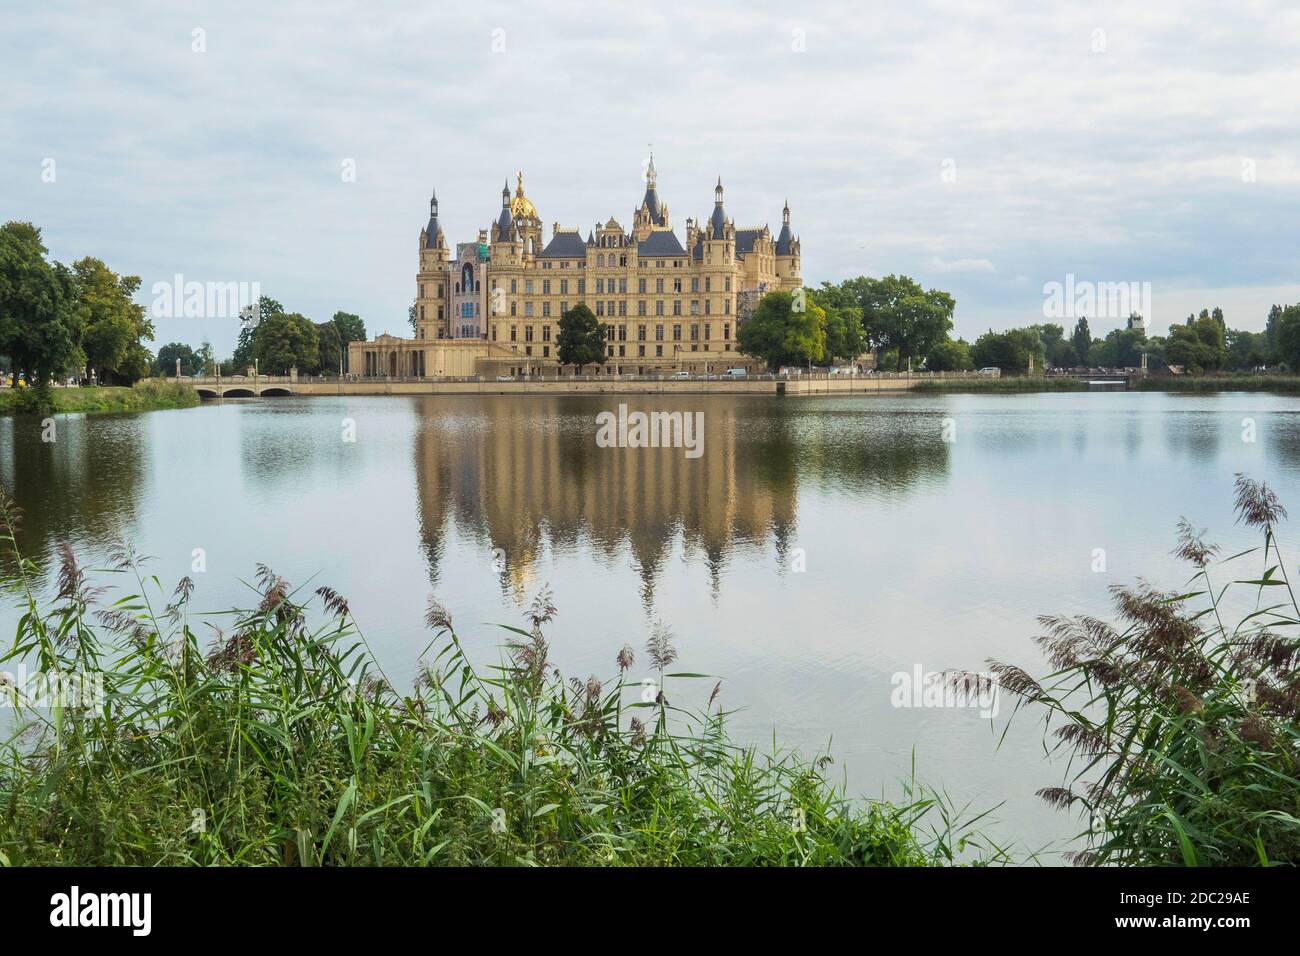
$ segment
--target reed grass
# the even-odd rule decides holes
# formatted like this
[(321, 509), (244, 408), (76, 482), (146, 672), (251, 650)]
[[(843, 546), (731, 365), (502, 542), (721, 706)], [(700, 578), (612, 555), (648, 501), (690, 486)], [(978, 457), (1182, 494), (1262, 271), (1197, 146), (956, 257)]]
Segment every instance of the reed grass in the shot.
[(265, 567), (256, 576), (257, 606), (230, 614), (208, 643), (199, 640), (188, 578), (168, 595), (128, 548), (115, 549), (110, 569), (132, 582), (124, 597), (91, 585), (70, 550), (64, 550), (53, 605), (43, 610), (33, 584), (38, 569), (16, 552), (14, 506), (0, 496), (0, 537), (15, 554), (17, 569), (7, 583), (26, 610), (0, 666), (31, 660), (45, 671), (102, 673), (105, 699), (93, 707), (27, 708), (14, 694), (16, 724), (0, 746), (0, 865), (928, 865), (1005, 859), (1005, 852), (974, 830), (980, 820), (909, 781), (899, 802), (850, 799), (828, 780), (829, 757), (808, 760), (775, 746), (767, 753), (729, 741), (720, 685), (708, 677), (673, 670), (676, 654), (669, 632), (656, 629), (645, 651), (659, 679), (653, 696), (628, 677), (637, 653), (628, 646), (611, 656), (611, 679), (564, 680), (550, 662), (546, 632), (557, 612), (543, 591), (521, 627), (507, 626), (499, 664), (486, 669), (471, 664), (446, 609), (431, 599), (426, 623), (431, 635), (413, 688), (399, 694), (377, 664), (343, 597), (325, 586), (304, 597)]
[[(1039, 680), (1015, 665), (990, 662), (997, 684), (1018, 696), (1016, 711), (1026, 708), (1044, 717), (1052, 748), (1070, 756), (1064, 784), (1039, 791), (1042, 799), (1079, 817), (1084, 826), (1071, 859), (1080, 864), (1224, 866), (1300, 864), (1300, 609), (1275, 532), (1286, 511), (1271, 488), (1238, 474), (1235, 488), (1238, 521), (1261, 532), (1261, 545), (1218, 561), (1219, 549), (1183, 520), (1174, 554), (1196, 568), (1190, 581), (1177, 591), (1162, 592), (1143, 582), (1112, 588), (1118, 623), (1112, 624), (1090, 616), (1043, 616), (1039, 642), (1055, 672)], [(1234, 624), (1224, 622), (1225, 594), (1247, 588), (1254, 607)], [(1262, 562), (1261, 572), (1241, 577), (1235, 568), (1252, 556)]]

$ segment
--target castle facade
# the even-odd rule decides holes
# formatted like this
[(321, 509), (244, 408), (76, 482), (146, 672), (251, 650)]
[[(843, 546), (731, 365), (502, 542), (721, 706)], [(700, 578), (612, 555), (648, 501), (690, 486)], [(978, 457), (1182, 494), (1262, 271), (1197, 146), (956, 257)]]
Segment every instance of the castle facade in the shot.
[(644, 195), (626, 230), (614, 217), (589, 230), (584, 240), (579, 230), (554, 223), (548, 240), (536, 207), (525, 194), (520, 172), (513, 196), (507, 182), (496, 219), (471, 242), (456, 243), (454, 259), (439, 222), (436, 192), (431, 198), (429, 220), (418, 236), (414, 339), (385, 336), (348, 345), (351, 374), (400, 378), (485, 375), (552, 376), (560, 371), (555, 351), (560, 317), (577, 303), (585, 303), (607, 328), (607, 357), (604, 366), (585, 369), (594, 374), (651, 374), (682, 370), (700, 374), (758, 365), (736, 351), (736, 331), (765, 292), (800, 288), (800, 242), (791, 229), (788, 202), (783, 210), (781, 228), (774, 236), (768, 226), (738, 229), (726, 212), (721, 178), (715, 187), (712, 214), (706, 221), (687, 219), (684, 244), (673, 228), (667, 205), (658, 196), (653, 156), (647, 168)]

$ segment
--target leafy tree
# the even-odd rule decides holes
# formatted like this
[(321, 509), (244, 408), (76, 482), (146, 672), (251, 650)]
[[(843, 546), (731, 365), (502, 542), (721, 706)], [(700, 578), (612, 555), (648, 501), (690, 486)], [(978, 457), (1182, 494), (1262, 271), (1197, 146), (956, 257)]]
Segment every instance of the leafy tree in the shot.
[(339, 337), (339, 346), (343, 355), (345, 371), (350, 371), (347, 364), (348, 358), (347, 346), (352, 342), (363, 342), (367, 340), (365, 325), (359, 316), (341, 311), (336, 311), (332, 320), (337, 329)]
[(750, 318), (737, 328), (737, 347), (742, 353), (764, 360), (771, 370), (784, 365), (800, 365), (824, 360), (826, 346), (826, 312), (811, 299), (806, 299), (803, 311), (795, 311), (793, 294), (789, 292), (770, 292), (762, 297)]
[(256, 321), (241, 326), (236, 348), (231, 361), (235, 374), (244, 374), (247, 368), (252, 367), (257, 356), (255, 336), (261, 322), (272, 316), (284, 313), (284, 308), (278, 301), (266, 296), (259, 298)]
[(1088, 323), (1086, 317), (1080, 317), (1076, 323), (1070, 339), (1074, 349), (1078, 365), (1085, 366), (1089, 365), (1092, 339)]
[(971, 348), (971, 359), (976, 368), (996, 367), (1007, 373), (1014, 374), (1021, 374), (1027, 371), (1036, 340), (1032, 339), (1021, 330), (1013, 330), (1005, 332), (995, 332), (990, 330), (978, 338)]
[(332, 320), (316, 325), (318, 336), (318, 357), (316, 362), (309, 370), (314, 374), (336, 375), (341, 367), (342, 355), (340, 344), (340, 335), (338, 326)]
[(880, 279), (866, 279), (859, 286), (864, 329), (868, 331), (869, 340), (878, 343), (877, 348), (890, 349), (897, 353), (896, 365), (899, 371), (905, 370), (909, 358), (927, 355), (933, 346), (942, 341), (951, 329), (955, 302), (949, 294), (935, 289), (925, 290), (910, 277), (891, 275)]
[(1229, 329), (1227, 333), (1223, 366), (1228, 369), (1237, 370), (1249, 370), (1268, 364), (1270, 351), (1266, 332), (1254, 333), (1243, 330)]
[(1063, 338), (1047, 347), (1046, 362), (1057, 368), (1075, 368), (1081, 364), (1074, 346), (1070, 340)]
[(118, 276), (100, 260), (92, 257), (86, 257), (73, 264), (83, 307), (84, 322), (81, 343), (87, 366), (94, 370), (99, 381), (106, 383), (129, 384), (148, 373), (150, 363), (146, 352), (142, 363), (142, 339), (152, 339), (154, 330), (144, 307), (132, 301), (141, 281), (138, 276)]
[(416, 300), (413, 300), (408, 309), (408, 321), (413, 335), (417, 330), (417, 305)]
[(556, 345), (556, 354), (559, 365), (574, 365), (580, 373), (587, 364), (603, 364), (607, 356), (606, 338), (607, 334), (606, 327), (584, 303), (578, 303), (562, 315), (559, 321)]
[(1095, 342), (1091, 349), (1090, 361), (1095, 365), (1110, 368), (1140, 368), (1142, 353), (1146, 351), (1147, 339), (1144, 331), (1140, 328), (1123, 328), (1113, 330), (1107, 334), (1106, 339)]
[(0, 353), (8, 356), (15, 370), (27, 372), (41, 405), (49, 406), (49, 380), (83, 363), (85, 357), (79, 345), (86, 311), (79, 294), (76, 275), (63, 264), (46, 260), (47, 250), (42, 241), (39, 229), (27, 222), (7, 222), (0, 230)]
[(161, 377), (175, 376), (177, 367), (177, 360), (180, 360), (180, 375), (187, 376), (198, 374), (204, 370), (203, 360), (187, 344), (173, 342), (164, 345), (159, 349), (155, 363), (155, 370)]
[(843, 284), (836, 286), (824, 281), (820, 289), (806, 289), (807, 301), (813, 302), (825, 312), (826, 345), (825, 352), (828, 359), (857, 359), (868, 347), (862, 328), (862, 311), (857, 297)]
[(935, 345), (930, 351), (925, 360), (925, 368), (929, 371), (964, 371), (973, 368), (970, 345), (963, 339), (954, 340), (948, 339)]
[(1180, 365), (1193, 372), (1217, 369), (1221, 366), (1225, 353), (1224, 331), (1217, 320), (1207, 313), (1199, 317), (1189, 317), (1188, 324), (1171, 326), (1164, 347), (1164, 360), (1171, 365)]
[(1279, 309), (1275, 323), (1276, 347), (1279, 361), (1283, 362), (1292, 371), (1300, 370), (1300, 303)]
[(292, 368), (306, 371), (316, 367), (319, 360), (319, 335), (316, 326), (301, 314), (280, 312), (261, 318), (254, 337), (255, 354), (262, 374), (285, 374)]
[(216, 364), (213, 350), (211, 344), (205, 339), (196, 353), (196, 357), (199, 363), (199, 370), (200, 374), (209, 375), (215, 374), (216, 368)]

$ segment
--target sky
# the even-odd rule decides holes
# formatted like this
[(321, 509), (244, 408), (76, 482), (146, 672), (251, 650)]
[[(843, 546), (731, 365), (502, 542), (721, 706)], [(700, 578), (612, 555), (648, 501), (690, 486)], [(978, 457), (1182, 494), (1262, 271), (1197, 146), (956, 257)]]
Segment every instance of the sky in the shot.
[[(779, 224), (788, 198), (806, 284), (900, 272), (955, 296), (955, 335), (1044, 322), (1047, 283), (1141, 283), (1152, 333), (1203, 308), (1223, 307), (1229, 326), (1261, 330), (1271, 303), (1300, 300), (1300, 5), (1268, 2), (998, 3), (974, 0), (849, 3), (389, 3), (8, 4), (0, 21), (0, 218), (38, 224), (53, 257), (69, 263), (89, 254), (143, 280), (138, 301), (153, 308), (155, 282), (247, 283), (318, 322), (340, 309), (361, 315), (370, 333), (404, 333), (431, 188), (449, 245), (473, 239), (499, 213), (501, 184), (519, 171), (544, 223), (587, 229), (613, 215), (626, 226), (644, 191), (643, 172), (652, 143), (660, 193), (682, 238), (687, 217), (708, 217), (719, 175), (737, 228)], [(234, 348), (237, 317), (158, 317), (156, 343), (211, 341), (219, 356)], [(1122, 324), (1116, 315), (1089, 320), (1095, 335)]]

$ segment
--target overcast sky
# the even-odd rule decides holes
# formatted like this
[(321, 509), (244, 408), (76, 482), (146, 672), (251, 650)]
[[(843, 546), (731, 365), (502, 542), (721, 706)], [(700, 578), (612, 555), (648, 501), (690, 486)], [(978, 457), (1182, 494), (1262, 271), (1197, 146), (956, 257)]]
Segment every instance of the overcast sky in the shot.
[[(642, 165), (653, 142), (660, 191), (681, 236), (686, 216), (707, 217), (718, 174), (737, 226), (778, 225), (788, 196), (807, 283), (900, 272), (954, 294), (959, 335), (1042, 321), (1045, 282), (1150, 282), (1154, 332), (1202, 307), (1223, 306), (1230, 326), (1261, 329), (1270, 302), (1300, 300), (1300, 8), (1271, 2), (1200, 3), (1177, 0), (1094, 4), (954, 2), (800, 3), (354, 3), (72, 4), (7, 4), (0, 31), (0, 219), (33, 220), (60, 261), (96, 255), (120, 272), (141, 275), (144, 305), (155, 281), (259, 281), (263, 292), (320, 322), (341, 308), (362, 315), (369, 331), (403, 333), (430, 190), (436, 185), (447, 242), (470, 241), (499, 211), (501, 184), (519, 169), (544, 222), (587, 228), (613, 215), (626, 225), (643, 192)], [(210, 339), (220, 355), (234, 347), (236, 319), (162, 319), (156, 343)]]

